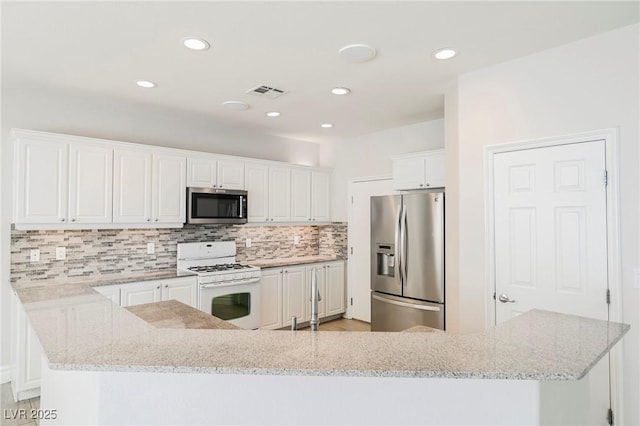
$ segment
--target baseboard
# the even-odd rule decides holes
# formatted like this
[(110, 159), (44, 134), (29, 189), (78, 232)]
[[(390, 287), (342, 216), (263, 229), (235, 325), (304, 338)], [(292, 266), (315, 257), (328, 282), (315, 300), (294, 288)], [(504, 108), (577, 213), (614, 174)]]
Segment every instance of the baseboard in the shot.
[(4, 384), (10, 381), (11, 381), (11, 372), (12, 370), (10, 365), (3, 365), (1, 366), (0, 367), (0, 383)]

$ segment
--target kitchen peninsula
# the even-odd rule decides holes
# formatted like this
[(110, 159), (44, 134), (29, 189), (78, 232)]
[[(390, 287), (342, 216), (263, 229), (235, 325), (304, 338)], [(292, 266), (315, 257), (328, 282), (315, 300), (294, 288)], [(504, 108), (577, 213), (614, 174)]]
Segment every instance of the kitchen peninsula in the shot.
[(88, 283), (49, 285), (15, 290), (44, 349), (41, 409), (56, 410), (57, 419), (43, 420), (41, 424), (298, 424), (313, 423), (332, 424), (483, 423), (501, 424), (580, 423), (587, 402), (588, 382), (582, 378), (627, 332), (629, 325), (533, 310), (482, 333), (470, 335), (450, 335), (446, 333), (357, 333), (337, 332), (217, 330), (157, 328), (94, 291)]

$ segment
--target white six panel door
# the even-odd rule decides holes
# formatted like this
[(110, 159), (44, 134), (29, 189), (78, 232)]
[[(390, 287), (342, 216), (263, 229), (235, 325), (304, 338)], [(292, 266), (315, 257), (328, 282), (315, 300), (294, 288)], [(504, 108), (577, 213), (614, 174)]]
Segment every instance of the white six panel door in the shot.
[[(496, 298), (505, 293), (514, 303), (496, 301), (496, 321), (500, 322), (533, 308), (607, 320), (608, 310), (606, 291), (608, 287), (607, 266), (607, 237), (605, 167), (605, 141), (595, 141), (496, 154), (494, 160)], [(608, 358), (604, 357), (589, 373), (589, 424), (604, 424), (609, 406), (609, 383)]]
[(605, 166), (605, 141), (591, 142), (496, 154), (494, 158), (495, 218), (495, 238), (496, 298), (505, 293), (514, 303), (496, 303), (496, 319), (500, 322), (533, 308), (538, 308), (607, 320), (606, 290), (607, 286), (607, 250)]

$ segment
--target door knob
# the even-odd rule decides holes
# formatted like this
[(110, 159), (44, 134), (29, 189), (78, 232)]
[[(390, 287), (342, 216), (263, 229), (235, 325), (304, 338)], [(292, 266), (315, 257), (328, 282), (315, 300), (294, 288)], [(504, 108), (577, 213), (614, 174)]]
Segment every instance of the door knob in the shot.
[(501, 294), (498, 299), (500, 302), (505, 303), (515, 303), (516, 301), (509, 298), (509, 296), (505, 294)]

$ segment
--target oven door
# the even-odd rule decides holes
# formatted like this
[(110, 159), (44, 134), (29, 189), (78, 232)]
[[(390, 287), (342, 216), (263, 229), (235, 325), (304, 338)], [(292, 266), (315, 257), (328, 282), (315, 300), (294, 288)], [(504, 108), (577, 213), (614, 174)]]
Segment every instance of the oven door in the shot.
[(245, 329), (258, 329), (260, 326), (260, 307), (259, 278), (243, 280), (242, 283), (226, 285), (224, 284), (200, 284), (200, 310)]

